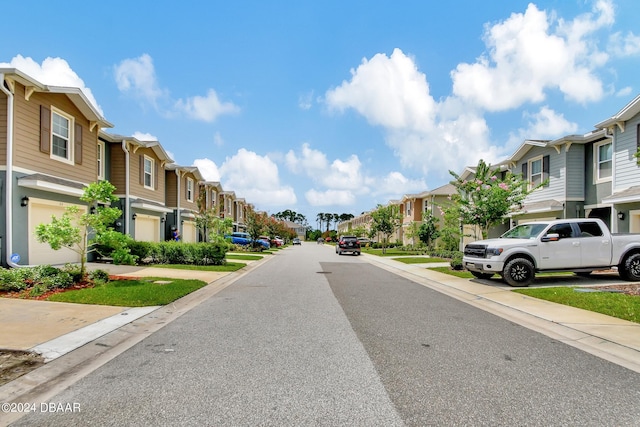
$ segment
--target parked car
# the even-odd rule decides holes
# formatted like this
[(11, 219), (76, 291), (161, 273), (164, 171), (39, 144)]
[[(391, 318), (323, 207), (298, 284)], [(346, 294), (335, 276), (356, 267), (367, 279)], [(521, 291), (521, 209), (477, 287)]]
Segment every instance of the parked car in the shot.
[(345, 252), (350, 252), (355, 255), (360, 255), (361, 246), (356, 236), (341, 236), (338, 241), (336, 245), (336, 253), (341, 255)]
[(640, 281), (640, 234), (611, 234), (605, 223), (599, 219), (590, 219), (564, 219), (549, 221), (532, 222), (520, 224), (503, 234), (500, 238), (477, 241), (466, 245), (464, 251), (463, 264), (476, 278), (487, 279), (496, 274), (501, 275), (504, 281), (511, 286), (528, 286), (534, 279), (536, 272), (549, 271), (571, 271), (579, 275), (588, 275), (593, 271), (616, 267), (623, 280)]
[(272, 241), (272, 244), (274, 244), (278, 247), (284, 245), (284, 241), (281, 237), (277, 236), (276, 235)]
[(301, 245), (301, 240), (299, 238), (295, 238), (292, 240), (292, 244), (295, 245)]
[[(225, 235), (225, 238), (230, 239), (233, 244), (244, 246), (249, 245), (253, 243), (253, 241), (248, 233), (244, 232), (234, 232), (230, 235)], [(263, 248), (270, 249), (270, 242), (258, 239), (256, 242), (260, 244)]]

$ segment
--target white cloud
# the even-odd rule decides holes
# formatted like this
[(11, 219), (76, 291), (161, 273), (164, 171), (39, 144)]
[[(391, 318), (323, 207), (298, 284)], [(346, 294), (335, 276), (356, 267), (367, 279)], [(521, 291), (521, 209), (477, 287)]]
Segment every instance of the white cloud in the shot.
[(407, 56), (399, 49), (395, 49), (389, 58), (384, 54), (376, 54), (371, 60), (363, 59), (361, 65), (355, 70), (351, 70), (351, 81), (345, 81), (337, 88), (327, 91), (324, 98), (330, 108), (342, 111), (348, 108), (353, 108), (366, 118), (370, 123), (388, 128), (411, 129), (423, 129), (432, 125), (435, 108), (435, 103), (429, 93), (429, 88), (425, 75), (419, 72), (413, 60)]
[(373, 187), (372, 195), (377, 196), (385, 196), (386, 199), (392, 199), (401, 197), (402, 195), (426, 191), (429, 188), (423, 179), (413, 180), (406, 178), (402, 173), (395, 171), (397, 172), (392, 172), (381, 178), (376, 180), (375, 184)]
[(101, 116), (105, 115), (94, 97), (91, 90), (87, 87), (82, 79), (75, 73), (64, 59), (49, 57), (43, 60), (42, 64), (39, 64), (31, 58), (17, 55), (8, 63), (0, 63), (0, 67), (15, 68), (25, 73), (40, 82), (46, 85), (79, 88)]
[(234, 114), (239, 112), (239, 108), (231, 102), (221, 102), (218, 97), (217, 93), (211, 88), (205, 97), (197, 96), (192, 97), (185, 100), (179, 99), (175, 104), (175, 109), (183, 112), (190, 118), (207, 122), (213, 122), (219, 116), (223, 114)]
[(278, 167), (269, 157), (260, 155), (242, 148), (233, 156), (226, 159), (220, 168), (223, 188), (233, 189), (237, 196), (245, 198), (256, 205), (269, 206), (292, 205), (297, 201), (293, 187), (280, 185)]
[(144, 54), (137, 58), (123, 60), (121, 63), (114, 67), (115, 78), (118, 89), (122, 92), (131, 92), (137, 97), (152, 104), (156, 108), (159, 98), (167, 96), (167, 92), (159, 87), (152, 58), (149, 54)]
[(223, 114), (236, 114), (240, 108), (230, 102), (221, 102), (215, 90), (209, 89), (205, 96), (195, 96), (171, 101), (168, 90), (160, 87), (151, 55), (144, 54), (137, 58), (123, 60), (113, 68), (118, 89), (124, 93), (131, 93), (137, 98), (152, 105), (157, 110), (170, 118), (181, 112), (191, 119), (208, 122), (212, 122), (219, 116)]
[(205, 180), (207, 181), (220, 182), (220, 173), (218, 168), (216, 164), (211, 160), (207, 158), (202, 159), (195, 159), (193, 165), (197, 167)]
[(302, 153), (298, 157), (292, 149), (285, 156), (285, 161), (289, 170), (295, 173), (300, 173), (304, 172), (311, 177), (317, 177), (324, 173), (327, 168), (328, 162), (325, 154), (317, 150), (311, 148), (309, 143), (304, 143), (302, 146)]
[(298, 107), (303, 110), (310, 110), (313, 104), (314, 92), (312, 89), (311, 91), (305, 94), (299, 95), (298, 102)]
[(158, 141), (157, 137), (149, 133), (145, 133), (137, 131), (131, 136), (140, 141)]
[(224, 141), (220, 133), (218, 132), (216, 132), (213, 137), (214, 145), (217, 147), (221, 147), (224, 145)]
[(640, 37), (630, 32), (625, 35), (623, 35), (619, 32), (614, 34), (610, 37), (608, 51), (618, 57), (625, 57), (640, 55)]
[(308, 203), (312, 206), (349, 206), (355, 204), (356, 198), (352, 192), (348, 190), (335, 190), (331, 189), (323, 191), (319, 191), (312, 188), (305, 193), (305, 197)]
[(633, 91), (632, 87), (628, 86), (625, 87), (617, 91), (616, 94), (617, 97), (627, 97), (632, 94)]
[(613, 22), (613, 8), (610, 1), (598, 1), (592, 13), (584, 14), (568, 22), (557, 20), (557, 27), (551, 27), (556, 22), (554, 13), (548, 14), (540, 10), (533, 4), (529, 4), (525, 13), (514, 13), (505, 21), (487, 27), (484, 36), (489, 52), (473, 64), (461, 63), (451, 74), (453, 81), (453, 92), (457, 96), (490, 111), (500, 111), (518, 107), (527, 102), (541, 103), (545, 98), (545, 90), (558, 89), (569, 99), (582, 103), (600, 100), (604, 96), (603, 84), (594, 71), (608, 61), (608, 55), (600, 51), (592, 38), (595, 32)]
[(570, 122), (565, 119), (563, 114), (555, 112), (547, 106), (543, 106), (538, 113), (524, 115), (531, 120), (529, 122), (530, 126), (526, 131), (526, 133), (530, 139), (544, 139), (553, 138), (559, 135), (563, 135), (575, 133), (578, 129), (578, 124)]

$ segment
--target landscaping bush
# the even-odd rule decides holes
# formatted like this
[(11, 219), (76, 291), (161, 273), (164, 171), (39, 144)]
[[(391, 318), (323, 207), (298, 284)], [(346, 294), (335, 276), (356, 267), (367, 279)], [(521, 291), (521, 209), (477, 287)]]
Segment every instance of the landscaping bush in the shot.
[(109, 273), (104, 270), (99, 269), (92, 271), (89, 273), (89, 277), (94, 283), (99, 284), (103, 284), (109, 282), (110, 278)]
[(136, 260), (142, 261), (146, 259), (151, 256), (152, 243), (148, 242), (140, 241), (131, 241), (126, 244), (130, 251), (130, 254), (134, 257), (138, 259)]
[(27, 286), (28, 282), (32, 277), (31, 269), (25, 268), (14, 268), (10, 269), (0, 269), (0, 291), (17, 291), (24, 290)]
[(462, 262), (463, 256), (462, 252), (455, 252), (455, 253), (451, 259), (450, 265), (453, 270), (462, 270), (463, 268), (463, 264)]
[(169, 242), (151, 243), (149, 254), (153, 263), (168, 264), (185, 264), (208, 265), (222, 265), (225, 261), (225, 255), (229, 247), (226, 242), (192, 243), (187, 243), (168, 241)]

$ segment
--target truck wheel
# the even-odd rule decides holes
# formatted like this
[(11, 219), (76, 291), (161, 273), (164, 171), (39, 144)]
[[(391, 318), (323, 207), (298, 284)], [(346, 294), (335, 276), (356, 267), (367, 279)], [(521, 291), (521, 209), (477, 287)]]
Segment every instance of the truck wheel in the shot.
[(625, 259), (619, 267), (619, 273), (621, 277), (625, 280), (630, 281), (640, 281), (640, 253), (635, 253), (625, 258)]
[(533, 263), (527, 259), (523, 258), (514, 258), (505, 265), (502, 276), (507, 284), (514, 287), (526, 287), (532, 282), (535, 276), (535, 272)]
[(475, 271), (470, 271), (473, 276), (479, 279), (490, 279), (495, 274), (491, 273), (483, 273)]

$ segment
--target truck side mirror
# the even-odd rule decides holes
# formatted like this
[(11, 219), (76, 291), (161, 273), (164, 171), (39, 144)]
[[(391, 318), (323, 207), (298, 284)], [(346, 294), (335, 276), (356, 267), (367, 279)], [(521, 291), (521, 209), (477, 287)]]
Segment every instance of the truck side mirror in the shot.
[(541, 238), (542, 243), (543, 242), (557, 241), (561, 238), (560, 237), (558, 233), (549, 233)]

